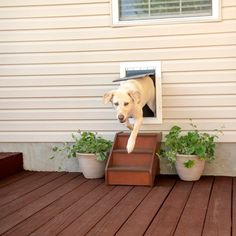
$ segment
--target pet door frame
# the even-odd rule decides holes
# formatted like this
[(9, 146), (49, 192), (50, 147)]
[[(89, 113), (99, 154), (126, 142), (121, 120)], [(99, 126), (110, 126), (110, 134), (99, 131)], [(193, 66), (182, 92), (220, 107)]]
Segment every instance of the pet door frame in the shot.
[[(143, 72), (149, 70), (153, 70), (155, 71), (154, 76), (155, 80), (156, 98), (156, 115), (153, 117), (144, 117), (143, 124), (162, 124), (162, 92), (161, 73), (161, 62), (159, 61), (144, 61), (142, 62), (126, 62), (120, 63), (120, 76), (121, 78), (126, 77), (126, 72), (132, 70), (136, 70), (134, 71), (140, 70), (140, 74), (141, 74), (145, 73)], [(134, 123), (134, 119), (130, 119), (130, 123)]]

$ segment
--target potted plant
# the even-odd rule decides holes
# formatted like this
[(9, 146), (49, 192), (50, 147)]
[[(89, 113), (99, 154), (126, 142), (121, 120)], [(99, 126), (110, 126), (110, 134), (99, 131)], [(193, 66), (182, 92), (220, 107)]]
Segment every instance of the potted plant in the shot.
[(199, 132), (196, 126), (192, 122), (191, 125), (193, 129), (187, 132), (188, 133), (183, 133), (182, 129), (178, 126), (173, 126), (170, 130), (166, 137), (165, 143), (162, 147), (159, 156), (162, 158), (166, 158), (170, 163), (175, 165), (177, 173), (182, 180), (191, 181), (199, 180), (203, 172), (205, 165), (205, 161), (212, 162), (215, 158), (215, 139), (219, 137), (215, 134), (203, 133)]
[(93, 179), (94, 178), (103, 178), (105, 171), (105, 167), (108, 153), (113, 143), (109, 140), (105, 139), (93, 132), (79, 132), (79, 136), (72, 134), (72, 137), (74, 141), (72, 144), (65, 143), (62, 148), (57, 146), (53, 148), (53, 152), (57, 153), (60, 152), (65, 152), (67, 158), (73, 158), (77, 157), (79, 161), (79, 165), (82, 172), (85, 178)]

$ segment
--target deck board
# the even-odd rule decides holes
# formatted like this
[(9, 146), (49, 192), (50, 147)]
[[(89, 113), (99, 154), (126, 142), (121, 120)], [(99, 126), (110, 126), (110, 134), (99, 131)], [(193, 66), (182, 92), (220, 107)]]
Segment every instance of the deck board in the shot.
[(195, 183), (194, 184), (193, 188), (187, 203), (185, 207), (179, 222), (174, 235), (177, 236), (189, 235), (194, 236), (199, 236), (202, 234), (202, 230), (204, 223), (205, 218), (208, 204), (212, 187), (213, 182), (213, 178), (211, 177), (202, 177), (201, 180)]
[(192, 189), (193, 183), (189, 182), (177, 181), (177, 182), (160, 210), (155, 217), (150, 226), (147, 230), (145, 234), (146, 235), (172, 235), (174, 232), (184, 207)]
[(45, 181), (45, 185), (39, 186), (39, 188), (35, 189), (34, 190), (34, 191), (29, 192), (24, 195), (19, 197), (13, 201), (7, 203), (1, 207), (0, 215), (0, 219), (1, 219), (20, 209), (43, 196), (51, 191), (61, 185), (61, 179), (64, 178), (63, 175), (63, 173), (51, 173), (51, 174), (44, 177), (47, 177)]
[(231, 234), (231, 209), (232, 205), (231, 201), (232, 191), (232, 178), (226, 177), (215, 177), (215, 180), (210, 199), (207, 213), (202, 235), (205, 236), (216, 236), (214, 235), (230, 236)]
[(63, 180), (65, 184), (45, 195), (41, 198), (27, 205), (23, 208), (18, 211), (15, 212), (0, 220), (0, 235), (7, 230), (14, 231), (14, 227), (22, 221), (26, 219), (42, 209), (50, 204), (77, 186), (78, 182), (75, 178), (75, 181), (74, 178), (79, 175), (77, 174), (72, 174), (74, 175), (67, 174)]
[(32, 172), (27, 171), (23, 171), (21, 172), (20, 172), (16, 174), (10, 176), (0, 180), (0, 189), (5, 186), (13, 183), (18, 181), (19, 180), (24, 178), (30, 175), (32, 175)]
[(156, 186), (153, 187), (150, 192), (147, 196), (142, 202), (135, 210), (132, 214), (122, 226), (119, 230), (116, 235), (118, 236), (127, 235), (132, 236), (143, 235), (152, 220), (161, 207), (163, 203), (173, 187), (176, 181), (174, 177), (168, 178), (164, 177), (159, 180), (158, 179)]
[(33, 233), (33, 235), (35, 235), (42, 236), (40, 235), (48, 236), (55, 235), (59, 233), (73, 222), (80, 216), (86, 212), (88, 210), (98, 201), (107, 195), (114, 187), (101, 184), (96, 188), (78, 201), (75, 201), (75, 203), (49, 221), (44, 225), (43, 226)]
[(71, 224), (58, 235), (61, 235), (67, 236), (70, 235), (84, 235), (100, 220), (128, 193), (133, 187), (129, 186), (118, 186), (116, 187), (93, 206), (84, 213), (84, 214), (79, 217)]
[(35, 173), (29, 178), (25, 178), (17, 182), (12, 184), (13, 185), (8, 185), (2, 188), (1, 187), (0, 196), (0, 206), (1, 206), (18, 198), (27, 193), (32, 191), (38, 187), (43, 185), (46, 183), (47, 183), (48, 178), (47, 175), (51, 174), (46, 172), (41, 172), (39, 173)]
[(107, 236), (111, 235), (111, 236), (115, 234), (118, 230), (125, 222), (135, 209), (145, 197), (151, 190), (149, 187), (139, 187), (137, 186), (130, 191), (115, 207), (111, 209), (108, 214), (103, 217), (89, 232), (87, 235), (93, 236), (94, 235), (107, 235)]
[[(39, 233), (36, 233), (36, 230), (41, 226), (42, 226), (48, 222), (54, 217), (69, 207), (76, 201), (77, 201), (87, 194), (90, 191), (100, 184), (101, 184), (101, 181), (87, 181), (79, 176), (77, 179), (78, 183), (80, 183), (78, 187), (73, 190), (57, 200), (51, 204), (24, 221), (15, 227), (11, 234), (12, 235), (27, 235), (34, 232), (35, 230), (35, 234), (44, 235), (45, 235), (46, 230), (47, 231), (44, 226)], [(45, 232), (41, 233), (42, 229)]]
[(0, 206), (0, 235), (22, 236), (29, 235), (39, 236), (64, 235), (68, 236), (73, 235), (130, 235), (172, 235), (176, 236), (187, 235), (196, 236), (200, 235), (209, 236), (213, 235), (236, 236), (236, 177), (202, 177), (199, 181), (193, 182), (180, 181), (177, 176), (158, 176), (154, 187), (130, 186), (106, 186), (104, 179), (88, 180), (78, 173), (50, 173), (22, 172), (6, 178), (0, 181), (0, 198), (4, 201)]

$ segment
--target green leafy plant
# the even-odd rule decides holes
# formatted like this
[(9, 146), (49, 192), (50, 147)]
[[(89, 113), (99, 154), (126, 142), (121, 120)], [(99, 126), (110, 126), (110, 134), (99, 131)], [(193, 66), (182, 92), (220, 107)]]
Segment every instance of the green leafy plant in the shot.
[[(215, 159), (215, 140), (219, 137), (215, 134), (203, 133), (198, 130), (196, 125), (194, 125), (191, 120), (190, 126), (191, 124), (192, 130), (185, 133), (182, 130), (179, 126), (173, 126), (170, 130), (166, 137), (165, 144), (163, 144), (159, 154), (157, 154), (160, 158), (164, 158), (168, 160), (173, 165), (176, 161), (176, 154), (191, 155), (197, 155), (200, 159), (204, 160), (211, 161)], [(186, 168), (190, 168), (194, 165), (194, 161), (188, 159), (184, 164)], [(221, 131), (216, 130), (215, 129), (216, 133)]]
[[(74, 141), (73, 143), (64, 143), (63, 147), (54, 146), (53, 149), (54, 154), (61, 152), (64, 152), (67, 157), (70, 158), (76, 157), (76, 153), (91, 153), (96, 154), (96, 159), (99, 161), (104, 161), (107, 159), (107, 155), (113, 143), (109, 140), (105, 139), (93, 132), (83, 132), (79, 131), (79, 135), (72, 134), (72, 137)], [(52, 159), (56, 156), (54, 155), (49, 159)]]
[(184, 166), (187, 168), (189, 168), (193, 167), (194, 163), (195, 164), (194, 160), (188, 160), (184, 162)]

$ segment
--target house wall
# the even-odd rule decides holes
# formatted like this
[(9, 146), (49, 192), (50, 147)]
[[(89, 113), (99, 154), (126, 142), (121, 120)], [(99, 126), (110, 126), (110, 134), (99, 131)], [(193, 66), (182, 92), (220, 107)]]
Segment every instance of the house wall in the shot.
[[(114, 112), (110, 105), (104, 105), (101, 98), (103, 93), (115, 87), (111, 80), (119, 77), (119, 62), (156, 60), (161, 61), (162, 65), (163, 125), (146, 125), (142, 127), (142, 131), (161, 131), (165, 134), (172, 125), (177, 124), (188, 130), (191, 117), (201, 130), (211, 132), (215, 129), (224, 129), (224, 134), (219, 137), (220, 146), (231, 145), (230, 154), (223, 157), (236, 165), (236, 159), (233, 155), (236, 137), (236, 5), (236, 0), (222, 0), (222, 20), (202, 23), (160, 24), (120, 27), (112, 27), (110, 4), (109, 0), (20, 0), (0, 0), (0, 143), (0, 150), (14, 149), (20, 143), (27, 146), (25, 153), (25, 169), (37, 169), (37, 164), (32, 164), (34, 158), (29, 144), (40, 145), (71, 140), (71, 133), (79, 129), (97, 131), (112, 138), (116, 131), (126, 130), (123, 126), (116, 121)], [(235, 169), (227, 165), (225, 172), (236, 174)], [(48, 157), (44, 153), (45, 163)]]

